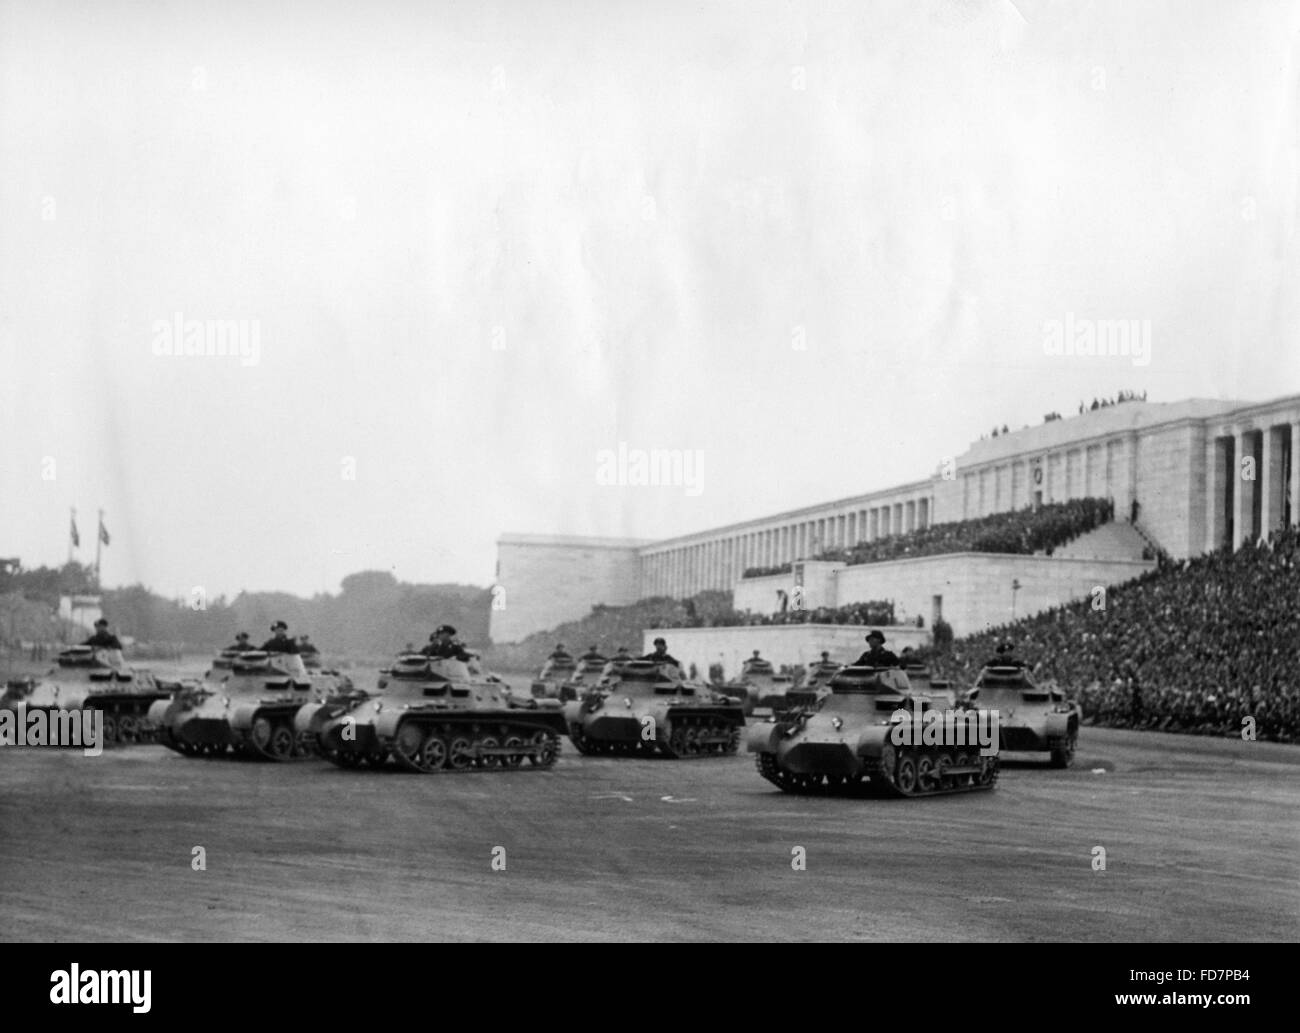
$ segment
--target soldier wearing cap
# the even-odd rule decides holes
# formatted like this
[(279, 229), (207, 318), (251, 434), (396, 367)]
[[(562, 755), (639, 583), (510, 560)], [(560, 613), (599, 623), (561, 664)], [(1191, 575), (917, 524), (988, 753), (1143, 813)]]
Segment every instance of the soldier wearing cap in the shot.
[(555, 648), (548, 658), (549, 659), (572, 659), (571, 655), (565, 649), (563, 643), (557, 643)]
[(232, 651), (245, 652), (254, 650), (255, 646), (249, 641), (249, 633), (245, 631), (237, 633), (235, 643), (227, 648), (228, 651)]
[(304, 655), (311, 654), (317, 654), (320, 652), (315, 645), (310, 642), (308, 634), (299, 636), (299, 652)]
[(1024, 662), (1015, 656), (1015, 644), (1008, 640), (1004, 640), (996, 647), (995, 656), (987, 662), (985, 666), (1002, 666), (1025, 667)]
[(430, 643), (421, 650), (422, 655), (440, 659), (455, 659), (465, 662), (471, 660), (471, 655), (455, 640), (456, 630), (453, 626), (445, 624), (438, 626), (430, 637)]
[(105, 618), (100, 618), (94, 623), (95, 633), (85, 641), (84, 645), (92, 646), (103, 649), (112, 649), (121, 650), (122, 646), (118, 638), (109, 632), (109, 622)]
[(654, 651), (644, 655), (641, 659), (654, 661), (658, 663), (672, 663), (680, 668), (681, 664), (678, 660), (667, 653), (665, 638), (659, 637), (654, 640)]
[(869, 645), (869, 649), (858, 658), (855, 665), (880, 668), (895, 667), (899, 665), (898, 657), (892, 652), (884, 648), (885, 638), (882, 632), (874, 628), (865, 638)]
[(586, 653), (579, 658), (584, 661), (603, 661), (606, 659), (599, 651), (594, 643)]
[(275, 653), (298, 654), (299, 650), (296, 641), (287, 635), (288, 624), (281, 620), (275, 622), (271, 627), (274, 636), (265, 642), (261, 648), (264, 652)]

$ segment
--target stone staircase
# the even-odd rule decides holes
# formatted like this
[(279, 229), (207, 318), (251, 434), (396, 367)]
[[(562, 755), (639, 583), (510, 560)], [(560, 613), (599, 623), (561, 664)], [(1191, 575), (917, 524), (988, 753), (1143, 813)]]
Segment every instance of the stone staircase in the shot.
[(1144, 548), (1154, 547), (1149, 538), (1136, 526), (1127, 522), (1112, 521), (1098, 527), (1055, 549), (1052, 555), (1057, 558), (1112, 560), (1142, 560)]

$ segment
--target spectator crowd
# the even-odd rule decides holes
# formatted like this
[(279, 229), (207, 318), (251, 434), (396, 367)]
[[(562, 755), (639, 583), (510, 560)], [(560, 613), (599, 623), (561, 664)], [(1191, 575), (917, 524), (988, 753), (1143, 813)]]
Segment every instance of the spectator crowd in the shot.
[(1258, 542), (1189, 560), (1167, 561), (1139, 579), (1108, 589), (1099, 607), (1094, 596), (955, 643), (951, 650), (928, 658), (937, 673), (968, 686), (1000, 640), (1009, 639), (1040, 680), (1053, 680), (1077, 696), (1088, 724), (1200, 734), (1242, 736), (1288, 742), (1300, 740), (1300, 532), (1292, 526)]
[[(1052, 553), (1054, 549), (1111, 520), (1115, 511), (1110, 499), (1088, 497), (972, 519), (932, 525), (923, 529), (860, 543), (848, 548), (828, 550), (817, 555), (814, 559), (838, 561), (853, 565), (967, 551), (1012, 554)], [(745, 578), (790, 572), (791, 564), (771, 568), (751, 568), (745, 571)]]

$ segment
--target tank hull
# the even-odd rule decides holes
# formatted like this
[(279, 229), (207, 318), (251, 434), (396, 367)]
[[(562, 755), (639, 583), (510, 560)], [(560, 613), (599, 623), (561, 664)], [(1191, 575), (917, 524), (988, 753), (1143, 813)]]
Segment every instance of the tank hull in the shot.
[(307, 704), (319, 702), (351, 689), (347, 678), (306, 668), (286, 658), (244, 653), (252, 659), (237, 661), (233, 667), (214, 665), (201, 684), (180, 691), (169, 701), (153, 705), (149, 715), (159, 728), (158, 741), (173, 750), (189, 757), (215, 757), (230, 753), (279, 763), (307, 759), (315, 755), (313, 741), (299, 734), (294, 724), (295, 714)]
[(456, 773), (529, 767), (550, 768), (559, 756), (564, 723), (558, 702), (547, 700), (518, 701), (498, 682), (486, 680), (456, 662), (412, 658), (386, 681), (383, 693), (302, 708), (294, 722), (298, 733), (312, 740), (323, 757), (342, 768), (393, 766), (422, 774)]
[(571, 741), (582, 754), (597, 755), (687, 758), (727, 755), (737, 752), (745, 722), (743, 704), (731, 697), (718, 695), (708, 687), (683, 681), (676, 670), (656, 670), (670, 666), (635, 660), (625, 665), (602, 691), (588, 693), (583, 699), (566, 703), (563, 716)]
[(103, 745), (129, 745), (149, 743), (155, 741), (157, 728), (148, 715), (156, 702), (168, 700), (180, 687), (180, 683), (161, 681), (148, 672), (135, 670), (125, 665), (116, 653), (110, 661), (105, 652), (75, 647), (60, 654), (59, 665), (41, 677), (10, 681), (0, 699), (0, 708), (16, 712), (20, 703), (28, 714), (41, 710), (51, 716), (60, 712), (99, 711), (103, 722)]
[[(898, 797), (930, 796), (992, 789), (998, 774), (997, 741), (980, 742), (977, 734), (979, 716), (932, 706), (930, 700), (913, 696), (905, 677), (897, 672), (850, 669), (847, 675), (832, 678), (829, 694), (812, 706), (799, 707), (782, 716), (750, 728), (747, 744), (761, 776), (787, 793), (852, 795), (869, 792)], [(925, 712), (945, 718), (954, 735), (925, 740), (896, 725), (914, 708), (917, 715)]]

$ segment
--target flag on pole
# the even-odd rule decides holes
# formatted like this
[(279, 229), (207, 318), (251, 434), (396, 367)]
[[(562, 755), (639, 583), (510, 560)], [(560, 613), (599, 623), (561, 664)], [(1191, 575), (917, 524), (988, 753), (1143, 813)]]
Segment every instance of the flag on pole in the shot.
[(99, 523), (99, 527), (98, 531), (99, 539), (106, 546), (110, 544), (110, 536), (103, 523), (101, 518)]
[(71, 517), (70, 531), (71, 543), (74, 548), (79, 547), (80, 543), (79, 536), (75, 520), (75, 511)]

